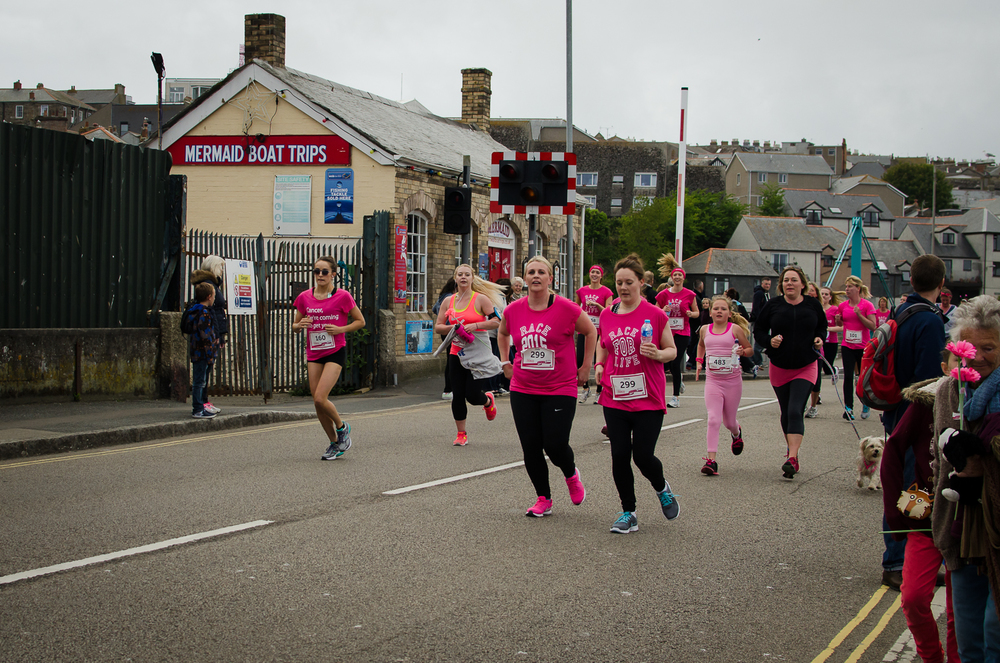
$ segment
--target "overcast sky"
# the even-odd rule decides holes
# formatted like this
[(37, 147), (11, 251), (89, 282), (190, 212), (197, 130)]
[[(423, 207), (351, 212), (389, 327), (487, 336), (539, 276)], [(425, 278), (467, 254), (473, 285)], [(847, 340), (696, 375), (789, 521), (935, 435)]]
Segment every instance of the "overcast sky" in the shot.
[[(868, 153), (977, 159), (1000, 152), (1000, 90), (997, 73), (1000, 3), (995, 0), (708, 0), (683, 2), (574, 0), (573, 4), (574, 124), (589, 132), (646, 140), (678, 140), (680, 87), (689, 86), (689, 144), (707, 144), (710, 139), (809, 140), (817, 144), (840, 144)], [(148, 57), (151, 51), (162, 52), (169, 77), (222, 78), (237, 66), (245, 13), (274, 12), (287, 17), (286, 66), (393, 99), (417, 99), (439, 116), (460, 116), (461, 68), (482, 67), (492, 70), (492, 114), (496, 117), (566, 117), (565, 66), (566, 0), (386, 0), (247, 2), (236, 0), (180, 0), (147, 6), (100, 0), (72, 8), (5, 0), (0, 5), (0, 86), (45, 84), (46, 88), (109, 88), (121, 82), (136, 103), (155, 103), (157, 78)]]

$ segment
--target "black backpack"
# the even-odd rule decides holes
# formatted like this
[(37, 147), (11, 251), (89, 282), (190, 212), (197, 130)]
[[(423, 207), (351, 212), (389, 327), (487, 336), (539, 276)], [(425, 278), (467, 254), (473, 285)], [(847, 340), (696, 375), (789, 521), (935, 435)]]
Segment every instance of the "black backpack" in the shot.
[(191, 300), (184, 309), (180, 322), (180, 329), (183, 334), (189, 335), (197, 332), (197, 317), (193, 314), (193, 309), (197, 304), (196, 300)]

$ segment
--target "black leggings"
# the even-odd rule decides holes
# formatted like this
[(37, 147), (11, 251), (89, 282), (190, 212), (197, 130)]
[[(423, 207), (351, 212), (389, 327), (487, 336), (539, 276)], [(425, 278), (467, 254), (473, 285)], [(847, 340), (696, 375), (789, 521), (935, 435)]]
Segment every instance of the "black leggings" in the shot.
[[(578, 369), (582, 367), (584, 358), (586, 336), (578, 333), (576, 343), (576, 364)], [(601, 393), (602, 386), (598, 382), (597, 387), (597, 393)], [(583, 385), (585, 389), (589, 387), (589, 375), (587, 382)], [(595, 357), (592, 358), (592, 362), (596, 360), (596, 347), (595, 349)]]
[(548, 468), (545, 455), (560, 469), (567, 479), (576, 473), (574, 454), (569, 444), (570, 433), (575, 413), (576, 398), (572, 396), (556, 395), (534, 395), (513, 391), (510, 395), (510, 406), (524, 456), (525, 468), (538, 496), (551, 499)]
[(820, 393), (824, 375), (832, 375), (832, 371), (827, 366), (828, 362), (831, 367), (834, 363), (839, 345), (836, 343), (824, 342), (823, 347), (823, 355), (826, 360), (826, 363), (818, 360), (818, 370), (816, 383), (814, 384), (813, 393)]
[(673, 396), (678, 397), (680, 393), (681, 376), (685, 366), (687, 348), (690, 341), (690, 336), (673, 334), (673, 338), (677, 351), (677, 355), (674, 360), (664, 365), (664, 370), (672, 375), (673, 381)]
[(662, 491), (666, 485), (662, 463), (654, 454), (664, 415), (661, 410), (629, 411), (604, 406), (604, 415), (608, 430), (608, 436), (611, 444), (613, 477), (618, 491), (623, 511), (635, 512), (636, 502), (632, 461), (657, 492)]
[(484, 385), (488, 384), (489, 380), (478, 380), (474, 379), (471, 372), (462, 366), (458, 356), (449, 354), (447, 367), (450, 377), (453, 396), (451, 404), (454, 420), (459, 421), (467, 420), (467, 410), (466, 401), (471, 405), (484, 406), (488, 403), (484, 391)]
[(863, 349), (857, 349), (841, 347), (841, 354), (844, 368), (843, 385), (844, 404), (848, 408), (853, 408), (855, 387), (854, 382), (855, 367), (860, 365), (863, 355)]
[(780, 386), (772, 386), (779, 402), (780, 412), (780, 422), (783, 433), (787, 435), (791, 434), (804, 435), (804, 412), (809, 395), (813, 385), (805, 379), (796, 379)]

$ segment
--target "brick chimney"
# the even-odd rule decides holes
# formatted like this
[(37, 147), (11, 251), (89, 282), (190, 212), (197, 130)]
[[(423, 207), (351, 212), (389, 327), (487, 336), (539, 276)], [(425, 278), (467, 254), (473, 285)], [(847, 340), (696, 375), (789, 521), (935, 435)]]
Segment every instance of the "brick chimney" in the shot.
[(260, 59), (275, 67), (285, 68), (285, 17), (275, 14), (251, 14), (245, 16), (245, 59), (248, 63), (254, 59)]
[(20, 80), (14, 82), (13, 90), (15, 91), (19, 91), (22, 89), (22, 85), (20, 81)]
[(490, 127), (491, 87), (492, 72), (484, 68), (462, 70), (463, 81), (462, 88), (462, 123), (475, 124), (480, 130), (488, 132)]

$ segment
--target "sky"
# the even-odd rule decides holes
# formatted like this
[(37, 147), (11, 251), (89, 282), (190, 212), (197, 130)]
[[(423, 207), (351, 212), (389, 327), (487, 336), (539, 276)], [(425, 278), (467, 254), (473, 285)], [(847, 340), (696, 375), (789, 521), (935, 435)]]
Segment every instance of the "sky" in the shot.
[[(1000, 3), (993, 0), (778, 0), (734, 1), (573, 0), (573, 123), (590, 134), (678, 142), (681, 87), (689, 87), (688, 144), (708, 144), (711, 139), (791, 142), (804, 138), (818, 145), (846, 144), (862, 153), (978, 159), (1000, 154), (1000, 92), (996, 72)], [(441, 117), (461, 115), (461, 68), (484, 67), (492, 71), (492, 116), (566, 118), (566, 0), (329, 0), (325, 2), (285, 0), (270, 5), (233, 0), (176, 0), (141, 11), (133, 4), (97, 0), (69, 11), (40, 3), (0, 0), (0, 86), (9, 88), (19, 79), (24, 87), (107, 89), (121, 82), (136, 103), (156, 103), (156, 75), (148, 57), (153, 50), (163, 54), (168, 78), (222, 78), (237, 67), (245, 13), (279, 13), (286, 17), (286, 66), (395, 100), (416, 99)]]

